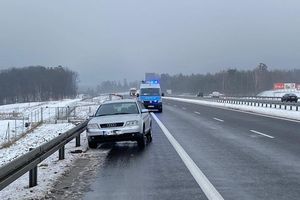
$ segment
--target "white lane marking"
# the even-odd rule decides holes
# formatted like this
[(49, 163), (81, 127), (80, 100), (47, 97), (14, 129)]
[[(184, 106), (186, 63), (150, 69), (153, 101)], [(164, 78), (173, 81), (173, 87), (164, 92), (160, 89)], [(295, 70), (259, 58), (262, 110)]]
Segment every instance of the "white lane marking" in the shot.
[(212, 118), (215, 120), (220, 122), (224, 122), (224, 120), (217, 118)]
[(300, 123), (300, 120), (299, 120), (288, 118), (277, 116), (267, 115), (269, 114), (256, 113), (249, 111), (239, 110), (231, 108), (226, 107), (222, 107), (218, 105), (210, 105), (204, 104), (197, 102), (189, 102), (185, 100), (189, 100), (191, 99), (177, 98), (170, 98), (169, 96), (169, 100), (179, 101), (182, 102), (194, 104), (204, 106), (216, 108), (237, 112), (253, 115), (265, 117), (275, 119), (287, 121), (298, 123)]
[(224, 199), (203, 173), (198, 167), (195, 163), (185, 151), (183, 148), (176, 140), (169, 131), (164, 125), (156, 116), (154, 113), (150, 113), (159, 126), (165, 135), (176, 151), (190, 172), (198, 184), (209, 200), (224, 200)]
[(186, 108), (184, 107), (181, 108), (184, 110), (186, 110)]
[(176, 103), (175, 105), (174, 103), (174, 107), (177, 107)]
[(251, 130), (250, 131), (250, 132), (264, 136), (272, 139), (275, 137), (259, 132), (260, 131)]
[(195, 111), (194, 113), (200, 115), (200, 112)]

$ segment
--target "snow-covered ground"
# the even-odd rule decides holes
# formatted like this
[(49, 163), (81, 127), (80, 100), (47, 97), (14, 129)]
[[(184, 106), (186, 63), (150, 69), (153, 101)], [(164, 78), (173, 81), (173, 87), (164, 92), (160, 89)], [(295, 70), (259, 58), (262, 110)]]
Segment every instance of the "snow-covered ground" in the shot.
[(169, 99), (178, 101), (183, 102), (191, 103), (209, 106), (220, 107), (233, 109), (247, 111), (261, 114), (287, 118), (291, 119), (300, 120), (300, 111), (290, 110), (283, 110), (274, 108), (256, 107), (252, 106), (235, 104), (223, 103), (202, 100), (188, 99), (184, 98), (168, 97), (164, 97), (164, 99)]
[(299, 98), (300, 96), (300, 90), (294, 89), (284, 89), (280, 90), (270, 90), (259, 93), (257, 96), (264, 97), (281, 97), (286, 94), (289, 93), (293, 93), (297, 95)]
[(56, 108), (61, 107), (68, 107), (66, 106), (72, 107), (82, 100), (80, 99), (64, 99), (66, 100), (58, 101), (36, 102), (25, 103), (21, 103), (5, 105), (0, 106), (0, 116), (3, 118), (0, 121), (0, 144), (6, 142), (7, 142), (7, 131), (9, 129), (10, 139), (19, 135), (26, 131), (30, 127), (26, 128), (24, 126), (26, 122), (31, 122), (36, 123), (40, 121), (42, 117), (41, 114), (41, 110), (43, 113), (43, 121), (47, 121), (55, 117), (57, 110)]
[[(91, 99), (87, 99), (83, 100), (78, 98), (74, 99), (67, 99), (59, 101), (35, 102), (4, 105), (0, 106), (0, 145), (8, 142), (8, 135), (7, 133), (9, 129), (10, 140), (17, 137), (28, 130), (31, 127), (25, 128), (24, 126), (26, 122), (31, 122), (31, 124), (40, 122), (43, 118), (43, 122), (50, 123), (54, 123), (57, 116), (66, 116), (69, 109), (76, 109), (71, 113), (72, 117), (78, 118), (82, 120), (87, 119), (90, 113), (94, 113), (99, 106), (103, 101), (108, 100), (108, 96), (100, 96)], [(17, 116), (13, 121), (12, 116)]]
[(17, 141), (12, 145), (8, 148), (6, 148), (0, 149), (0, 166), (1, 166), (22, 155), (28, 152), (29, 148), (33, 148), (37, 147), (46, 142), (47, 142), (56, 137), (61, 133), (65, 132), (70, 129), (74, 127), (74, 125), (69, 123), (65, 123), (61, 124), (44, 124), (36, 129), (31, 133), (29, 133)]
[(56, 180), (62, 176), (65, 172), (69, 170), (75, 160), (80, 157), (85, 155), (81, 154), (83, 153), (75, 154), (71, 153), (71, 151), (78, 150), (83, 150), (84, 153), (87, 148), (87, 143), (85, 137), (81, 137), (81, 142), (82, 146), (76, 148), (74, 139), (66, 145), (65, 150), (66, 155), (64, 160), (58, 160), (58, 155), (59, 154), (55, 153), (38, 165), (38, 186), (32, 188), (28, 188), (29, 177), (28, 173), (25, 174), (17, 180), (5, 188), (0, 192), (0, 200), (33, 200), (44, 199), (46, 195), (50, 195), (52, 187)]
[[(71, 154), (70, 151), (75, 149), (74, 140), (66, 145), (66, 159), (62, 161), (58, 161), (58, 155), (55, 153), (39, 165), (38, 170), (39, 175), (38, 178), (38, 186), (33, 188), (28, 189), (28, 174), (26, 174), (0, 192), (0, 199), (41, 199), (50, 189), (54, 181), (64, 173), (71, 166), (73, 161), (82, 154)], [(75, 126), (70, 123), (65, 123), (53, 124), (45, 123), (40, 126), (31, 132), (22, 137), (10, 146), (9, 147), (0, 149), (0, 167), (6, 164), (16, 158), (28, 152), (30, 148), (34, 148), (56, 137), (60, 133), (65, 132)], [(109, 98), (106, 96), (102, 96), (91, 99), (87, 99), (83, 101), (80, 99), (67, 100), (50, 102), (41, 102), (29, 103), (15, 104), (0, 106), (0, 113), (9, 113), (16, 112), (24, 114), (29, 113), (35, 110), (39, 110), (43, 107), (44, 108), (73, 106), (76, 107), (76, 116), (83, 119), (87, 119), (89, 112), (95, 112), (96, 110), (102, 102)], [(10, 122), (14, 125), (14, 120), (0, 120), (0, 133), (5, 133), (7, 127), (7, 123)], [(85, 134), (83, 132), (81, 138), (83, 145), (80, 149), (86, 149), (87, 147)]]

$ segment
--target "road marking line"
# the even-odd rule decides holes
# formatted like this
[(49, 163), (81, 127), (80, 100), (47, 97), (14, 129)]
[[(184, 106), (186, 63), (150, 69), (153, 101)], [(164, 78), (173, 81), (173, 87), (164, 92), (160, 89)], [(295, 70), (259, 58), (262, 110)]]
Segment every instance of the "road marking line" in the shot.
[(200, 115), (200, 112), (195, 111), (194, 113)]
[(174, 107), (177, 107), (176, 103), (175, 105), (174, 103)]
[(264, 136), (272, 139), (275, 137), (259, 132), (260, 131), (251, 130), (250, 131), (250, 132)]
[(184, 110), (186, 110), (186, 108), (184, 107), (181, 108)]
[(215, 120), (220, 122), (224, 122), (224, 120), (217, 118), (212, 118)]
[(154, 113), (150, 113), (159, 126), (164, 134), (172, 145), (186, 166), (206, 196), (209, 200), (224, 200), (224, 199), (221, 195), (211, 183), (204, 174), (198, 167), (195, 163), (185, 151), (183, 148), (176, 140), (169, 131), (164, 125), (157, 117)]

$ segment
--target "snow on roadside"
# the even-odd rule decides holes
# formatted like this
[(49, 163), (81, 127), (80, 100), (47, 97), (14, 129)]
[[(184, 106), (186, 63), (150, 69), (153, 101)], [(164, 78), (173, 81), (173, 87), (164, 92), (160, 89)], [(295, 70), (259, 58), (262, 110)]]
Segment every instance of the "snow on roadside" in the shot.
[[(33, 200), (46, 199), (45, 197), (50, 194), (53, 186), (57, 179), (61, 177), (65, 173), (72, 167), (74, 161), (78, 158), (85, 155), (81, 153), (77, 154), (70, 153), (71, 151), (78, 150), (82, 150), (85, 152), (87, 148), (87, 144), (86, 137), (81, 137), (81, 142), (82, 146), (76, 148), (74, 139), (65, 146), (65, 151), (66, 155), (64, 160), (58, 160), (58, 154), (57, 152), (53, 154), (41, 163), (38, 166), (38, 186), (31, 188), (28, 187), (29, 178), (27, 173), (5, 188), (0, 192), (0, 199), (5, 200)], [(81, 134), (84, 135), (84, 133)]]
[(191, 103), (209, 106), (220, 107), (235, 109), (240, 110), (253, 112), (261, 114), (270, 115), (278, 117), (282, 117), (291, 119), (300, 120), (300, 111), (288, 110), (283, 110), (272, 108), (257, 107), (245, 105), (232, 104), (226, 103), (213, 102), (209, 101), (202, 100), (188, 99), (184, 98), (168, 97), (164, 97), (164, 99), (167, 99), (174, 100), (182, 102)]
[(258, 94), (257, 96), (262, 97), (281, 97), (286, 94), (288, 93), (292, 93), (298, 95), (296, 96), (300, 97), (300, 90), (294, 89), (283, 89), (281, 90), (270, 90), (264, 91)]
[[(24, 175), (0, 192), (0, 199), (41, 199), (50, 193), (54, 182), (66, 172), (71, 167), (73, 162), (84, 154), (73, 154), (69, 152), (76, 149), (74, 140), (66, 145), (66, 159), (62, 161), (58, 161), (58, 156), (57, 152), (55, 153), (40, 164), (38, 168), (38, 187), (28, 189), (28, 172)], [(67, 122), (62, 124), (43, 124), (32, 132), (21, 138), (8, 148), (0, 149), (0, 166), (4, 165), (16, 158), (28, 152), (30, 147), (34, 148), (39, 146), (44, 143), (49, 141), (64, 132), (74, 127), (75, 126)], [(15, 104), (0, 106), (0, 112), (16, 112), (29, 113), (42, 107), (46, 108), (57, 107), (76, 106), (78, 109), (75, 114), (85, 120), (90, 109), (93, 113), (103, 101), (107, 100), (107, 96), (102, 96), (89, 100), (80, 101), (82, 100), (80, 99), (67, 100), (51, 102), (41, 102), (31, 103)], [(83, 146), (78, 148), (85, 151), (87, 148), (87, 144), (85, 135), (83, 132), (81, 139)], [(3, 129), (4, 129), (8, 123), (4, 120)], [(48, 115), (51, 116), (52, 112)]]
[(65, 123), (61, 124), (44, 124), (33, 131), (33, 132), (26, 135), (8, 148), (6, 148), (0, 149), (0, 166), (1, 166), (22, 155), (28, 152), (29, 148), (33, 148), (37, 147), (46, 142), (47, 142), (56, 137), (61, 133), (65, 132), (70, 129), (74, 127), (74, 125), (69, 123)]

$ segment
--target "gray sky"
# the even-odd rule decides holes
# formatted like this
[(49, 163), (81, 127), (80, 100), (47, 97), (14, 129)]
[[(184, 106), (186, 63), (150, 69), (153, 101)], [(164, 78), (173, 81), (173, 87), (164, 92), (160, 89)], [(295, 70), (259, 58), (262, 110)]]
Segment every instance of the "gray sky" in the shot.
[(225, 68), (234, 67), (241, 69), (252, 69), (261, 61), (273, 68), (300, 68), (300, 0), (294, 0), (64, 0), (53, 0), (49, 1), (33, 0), (0, 0), (0, 68), (17, 67), (32, 65), (57, 66), (61, 64), (80, 73), (81, 84), (93, 84), (108, 79), (117, 80), (125, 78), (132, 80), (141, 80), (145, 72), (173, 73), (200, 73), (215, 72)]

